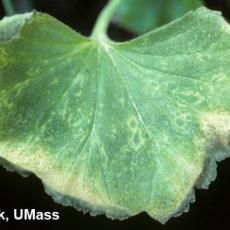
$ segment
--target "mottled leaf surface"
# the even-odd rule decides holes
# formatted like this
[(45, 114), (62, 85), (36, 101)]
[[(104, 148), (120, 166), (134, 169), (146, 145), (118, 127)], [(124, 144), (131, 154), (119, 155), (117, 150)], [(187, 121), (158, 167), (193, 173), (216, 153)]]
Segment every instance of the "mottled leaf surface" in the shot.
[(123, 43), (117, 43), (104, 39), (84, 38), (50, 16), (36, 12), (4, 19), (0, 24), (0, 150), (1, 162), (4, 166), (21, 172), (25, 170), (38, 176), (44, 183), (47, 191), (58, 202), (88, 211), (94, 215), (104, 213), (109, 217), (121, 219), (144, 211), (154, 218), (162, 222), (187, 210), (189, 203), (194, 200), (194, 187), (206, 188), (215, 177), (216, 169), (216, 162), (230, 155), (229, 146), (230, 116), (230, 28), (219, 13), (201, 7), (170, 24), (133, 40)]
[(163, 25), (172, 21), (177, 18), (181, 17), (183, 15), (187, 12), (196, 8), (202, 5), (202, 0), (125, 0), (123, 4), (122, 3), (115, 13), (114, 18), (115, 22), (117, 22), (122, 26), (127, 29), (138, 34), (143, 34), (155, 28)]

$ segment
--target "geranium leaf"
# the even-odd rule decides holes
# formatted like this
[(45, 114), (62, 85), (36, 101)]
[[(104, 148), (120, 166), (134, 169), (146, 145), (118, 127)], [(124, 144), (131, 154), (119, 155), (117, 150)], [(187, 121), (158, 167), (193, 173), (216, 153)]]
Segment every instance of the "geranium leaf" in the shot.
[(172, 0), (127, 0), (122, 4), (121, 4), (116, 11), (114, 17), (114, 21), (119, 23), (120, 25), (129, 30), (138, 34), (143, 34), (155, 28), (159, 27), (176, 19), (180, 17), (189, 11), (197, 8), (202, 5), (202, 0), (176, 0), (178, 1)]
[(206, 188), (215, 177), (216, 162), (230, 155), (229, 146), (230, 118), (230, 28), (220, 14), (202, 7), (188, 14), (168, 25), (128, 42), (116, 43), (99, 36), (87, 38), (80, 35), (48, 15), (35, 12), (6, 18), (0, 24), (0, 150), (1, 162), (5, 167), (22, 172), (32, 172), (42, 180), (48, 193), (58, 202), (88, 211), (94, 215), (104, 213), (109, 217), (121, 219), (144, 211), (157, 220), (164, 222), (173, 216), (180, 214), (188, 208), (189, 202), (193, 201), (195, 187)]

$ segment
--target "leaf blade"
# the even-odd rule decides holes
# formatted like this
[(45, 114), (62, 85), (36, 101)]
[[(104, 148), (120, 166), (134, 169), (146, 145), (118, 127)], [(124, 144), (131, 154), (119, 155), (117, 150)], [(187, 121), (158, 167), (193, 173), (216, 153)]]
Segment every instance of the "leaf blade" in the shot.
[(176, 2), (171, 0), (167, 1), (157, 0), (146, 0), (142, 1), (138, 0), (127, 0), (124, 4), (120, 5), (120, 6), (115, 13), (114, 21), (117, 22), (126, 29), (127, 29), (140, 35), (152, 30), (153, 29), (159, 27), (176, 19), (182, 16), (190, 10), (194, 10), (202, 5), (202, 1), (198, 0), (194, 0), (190, 1), (186, 0), (180, 0)]
[[(90, 211), (93, 215), (103, 213), (110, 217), (120, 219), (146, 211), (154, 218), (162, 222), (184, 211), (193, 199), (194, 186), (205, 187), (213, 180), (215, 162), (229, 156), (228, 136), (229, 132), (229, 59), (229, 26), (217, 13), (201, 8), (162, 28), (125, 43), (118, 43), (99, 41), (82, 37), (48, 16), (41, 14), (35, 14), (31, 22), (22, 27), (20, 34), (8, 43), (0, 43), (0, 49), (4, 49), (5, 57), (0, 59), (0, 111), (0, 156), (19, 167), (32, 172), (42, 179), (47, 188), (47, 192), (53, 196), (56, 201)], [(219, 140), (220, 149), (208, 155), (205, 147), (217, 147), (215, 142)], [(225, 152), (218, 155), (223, 147)], [(218, 30), (214, 30), (213, 22)]]

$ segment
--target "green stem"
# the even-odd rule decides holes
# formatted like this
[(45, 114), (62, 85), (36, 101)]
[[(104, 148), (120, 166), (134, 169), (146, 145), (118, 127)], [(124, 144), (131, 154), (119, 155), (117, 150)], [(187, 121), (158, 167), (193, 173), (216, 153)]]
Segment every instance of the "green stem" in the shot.
[(95, 38), (102, 37), (107, 37), (106, 33), (110, 22), (112, 17), (114, 13), (114, 12), (121, 3), (124, 0), (110, 0), (109, 2), (102, 11), (99, 16), (93, 30), (91, 37)]
[(2, 0), (3, 6), (5, 11), (8, 16), (14, 15), (15, 14), (15, 10), (14, 9), (12, 0)]

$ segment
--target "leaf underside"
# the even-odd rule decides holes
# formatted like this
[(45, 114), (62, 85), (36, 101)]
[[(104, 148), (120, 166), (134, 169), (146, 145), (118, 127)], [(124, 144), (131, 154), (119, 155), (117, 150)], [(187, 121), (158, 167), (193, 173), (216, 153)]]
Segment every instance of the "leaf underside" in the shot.
[(194, 188), (207, 188), (211, 181), (215, 179), (216, 169), (216, 162), (229, 156), (230, 113), (230, 28), (220, 14), (202, 7), (161, 28), (128, 42), (119, 43), (83, 37), (48, 15), (35, 12), (3, 19), (0, 24), (0, 161), (8, 169), (15, 170), (24, 175), (28, 172), (32, 172), (42, 180), (48, 193), (58, 202), (89, 212), (93, 215), (105, 213), (108, 217), (122, 219), (145, 211), (153, 218), (163, 223), (171, 217), (176, 216), (187, 210), (190, 202), (194, 201)]

